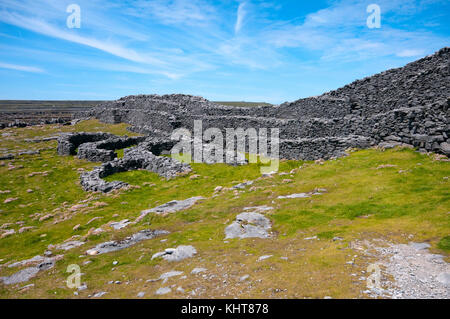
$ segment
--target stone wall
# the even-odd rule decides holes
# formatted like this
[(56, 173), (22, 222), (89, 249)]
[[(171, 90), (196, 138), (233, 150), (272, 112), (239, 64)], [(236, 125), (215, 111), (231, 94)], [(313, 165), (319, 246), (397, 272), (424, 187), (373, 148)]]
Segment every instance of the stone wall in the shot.
[(78, 158), (82, 159), (86, 159), (90, 161), (97, 162), (106, 162), (111, 161), (117, 157), (115, 150), (122, 149), (138, 144), (143, 141), (146, 137), (113, 137), (101, 141), (84, 143), (79, 146), (77, 154)]
[(450, 101), (449, 89), (450, 85), (450, 48), (444, 48), (434, 54), (411, 63), (404, 67), (390, 70), (354, 82), (334, 91), (328, 92), (320, 96), (307, 98), (276, 106), (238, 107), (218, 105), (200, 97), (185, 95), (141, 95), (124, 97), (116, 101), (101, 104), (84, 114), (108, 123), (126, 122), (132, 125), (131, 130), (152, 136), (169, 139), (170, 133), (178, 127), (184, 127), (192, 131), (194, 120), (202, 120), (204, 129), (215, 127), (225, 130), (225, 128), (279, 128), (281, 143), (280, 156), (284, 158), (299, 158), (306, 159), (327, 158), (341, 154), (347, 147), (367, 147), (388, 140), (394, 140), (413, 145), (423, 150), (449, 154), (449, 141), (450, 127), (448, 120)]
[(148, 146), (145, 142), (135, 147), (124, 150), (124, 157), (120, 159), (116, 159), (103, 164), (88, 172), (82, 173), (80, 178), (83, 189), (87, 191), (96, 191), (107, 192), (127, 186), (127, 184), (120, 181), (106, 182), (104, 178), (113, 174), (132, 170), (143, 169), (154, 172), (167, 179), (173, 178), (181, 174), (187, 173), (191, 171), (190, 166), (168, 157), (158, 156), (155, 155), (147, 149)]
[[(84, 159), (95, 162), (104, 162), (101, 166), (96, 167), (91, 171), (82, 173), (80, 177), (82, 188), (87, 191), (96, 191), (107, 192), (127, 186), (126, 183), (119, 181), (107, 182), (103, 178), (116, 173), (139, 169), (145, 169), (149, 171), (154, 172), (167, 179), (175, 177), (182, 173), (185, 173), (191, 170), (190, 166), (168, 157), (158, 156), (164, 153), (170, 151), (175, 142), (153, 137), (122, 137), (107, 133), (91, 133), (81, 132), (79, 133), (64, 133), (59, 136), (58, 141), (58, 155), (77, 155), (80, 159)], [(119, 149), (124, 149), (124, 158), (118, 159), (115, 151)]]

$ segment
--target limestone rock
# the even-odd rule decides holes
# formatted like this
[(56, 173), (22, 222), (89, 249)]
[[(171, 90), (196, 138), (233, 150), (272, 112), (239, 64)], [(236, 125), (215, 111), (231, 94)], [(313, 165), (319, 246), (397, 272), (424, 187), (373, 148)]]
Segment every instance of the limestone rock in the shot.
[(270, 238), (269, 230), (271, 229), (271, 224), (270, 220), (261, 214), (253, 212), (245, 212), (237, 215), (236, 220), (230, 225), (226, 227), (225, 231), (226, 239), (235, 238), (250, 238), (254, 237), (263, 238)]
[(86, 254), (91, 255), (95, 255), (100, 254), (107, 253), (120, 250), (130, 247), (142, 241), (152, 239), (158, 236), (164, 235), (170, 233), (163, 230), (143, 230), (135, 234), (120, 241), (110, 241), (99, 244), (95, 247), (87, 251)]
[(171, 201), (159, 206), (146, 210), (142, 211), (140, 216), (136, 219), (137, 222), (141, 221), (145, 216), (151, 213), (154, 213), (158, 215), (162, 215), (176, 212), (187, 209), (193, 206), (196, 202), (206, 198), (200, 196), (189, 198), (185, 200), (175, 200)]

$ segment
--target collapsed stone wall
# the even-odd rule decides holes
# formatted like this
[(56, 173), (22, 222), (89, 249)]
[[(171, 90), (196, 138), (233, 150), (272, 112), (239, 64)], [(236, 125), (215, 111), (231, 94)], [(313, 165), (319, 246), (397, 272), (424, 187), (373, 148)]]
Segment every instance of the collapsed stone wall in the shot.
[(119, 149), (123, 149), (139, 143), (143, 141), (146, 137), (116, 137), (96, 142), (92, 142), (84, 143), (79, 146), (77, 154), (78, 158), (82, 159), (86, 159), (90, 161), (97, 162), (106, 162), (114, 160), (117, 156), (115, 150)]
[[(90, 133), (83, 132), (79, 133), (64, 133), (59, 136), (58, 141), (58, 155), (76, 155), (80, 158), (95, 162), (104, 162), (101, 166), (96, 167), (91, 171), (82, 173), (80, 177), (82, 188), (87, 191), (96, 191), (107, 192), (127, 186), (125, 182), (117, 181), (108, 182), (103, 179), (108, 176), (116, 173), (139, 169), (144, 169), (154, 172), (167, 179), (174, 178), (180, 174), (189, 172), (191, 170), (190, 166), (169, 157), (158, 156), (170, 151), (175, 142), (163, 140), (153, 137), (147, 137), (143, 136), (137, 137), (121, 137), (107, 133)], [(124, 149), (124, 154), (123, 158), (118, 159), (115, 151), (119, 149)], [(137, 145), (134, 147), (129, 146)]]
[(75, 155), (77, 149), (80, 145), (84, 143), (101, 141), (115, 137), (115, 135), (101, 132), (97, 133), (89, 133), (84, 132), (80, 133), (62, 133), (58, 138), (58, 145), (57, 150), (58, 154), (63, 156), (68, 155)]
[(107, 192), (127, 186), (124, 182), (118, 181), (106, 182), (104, 178), (115, 173), (124, 172), (132, 170), (143, 169), (154, 172), (167, 179), (173, 178), (181, 174), (187, 173), (191, 171), (190, 165), (180, 162), (169, 157), (157, 156), (147, 149), (146, 143), (142, 143), (136, 147), (124, 150), (124, 158), (113, 160), (96, 167), (92, 171), (86, 172), (81, 174), (81, 184), (84, 190), (89, 191), (96, 191)]

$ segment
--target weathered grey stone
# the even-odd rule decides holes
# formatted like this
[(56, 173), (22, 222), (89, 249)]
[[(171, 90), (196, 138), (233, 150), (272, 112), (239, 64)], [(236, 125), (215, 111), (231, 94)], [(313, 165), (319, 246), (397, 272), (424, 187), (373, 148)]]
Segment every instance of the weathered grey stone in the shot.
[(207, 269), (205, 268), (199, 267), (194, 268), (191, 272), (191, 274), (199, 274), (199, 273), (207, 271)]
[(54, 267), (55, 261), (54, 259), (50, 260), (51, 259), (48, 259), (43, 262), (38, 264), (38, 265), (30, 267), (28, 267), (17, 272), (10, 276), (2, 277), (0, 277), (0, 281), (1, 279), (5, 285), (10, 285), (25, 282), (29, 280), (34, 277), (41, 271), (47, 270)]
[(307, 198), (311, 196), (311, 194), (307, 193), (294, 193), (296, 194), (285, 195), (281, 195), (276, 198), (281, 199), (286, 199), (303, 198)]
[(450, 144), (446, 142), (444, 142), (440, 144), (440, 147), (442, 151), (445, 155), (450, 155)]
[(245, 212), (247, 213), (242, 213), (237, 216), (235, 221), (230, 225), (226, 227), (225, 231), (226, 239), (235, 238), (250, 238), (254, 237), (261, 238), (266, 238), (270, 237), (268, 232), (271, 228), (271, 224), (270, 220), (261, 214), (252, 212)]
[(410, 246), (417, 250), (421, 250), (426, 249), (431, 247), (431, 245), (426, 243), (410, 243)]
[(8, 285), (20, 283), (28, 281), (32, 278), (35, 277), (40, 270), (38, 267), (29, 267), (13, 274), (13, 275), (6, 277), (0, 277), (5, 285)]
[(100, 132), (98, 133), (91, 133), (82, 132), (78, 133), (62, 133), (58, 138), (58, 146), (57, 151), (59, 155), (76, 155), (76, 149), (81, 145), (85, 143), (92, 142), (100, 141), (111, 138), (115, 138), (115, 135)]
[(171, 271), (162, 274), (159, 279), (163, 280), (163, 283), (165, 283), (168, 279), (169, 278), (182, 275), (184, 273), (180, 271)]
[(272, 255), (262, 255), (264, 256), (260, 256), (258, 259), (258, 261), (262, 261), (270, 258), (274, 256)]
[(157, 253), (152, 256), (152, 259), (161, 257), (166, 260), (169, 261), (179, 261), (184, 259), (193, 257), (197, 252), (195, 248), (192, 246), (181, 245), (176, 248), (173, 248), (167, 249), (163, 252), (161, 252)]
[(122, 137), (116, 136), (101, 141), (84, 143), (79, 146), (77, 154), (79, 159), (84, 159), (95, 162), (108, 162), (114, 160), (117, 156), (115, 150), (126, 148), (140, 143), (140, 142), (144, 141), (145, 137)]
[(158, 236), (164, 235), (170, 233), (163, 230), (143, 230), (135, 234), (120, 241), (110, 241), (99, 244), (86, 252), (89, 255), (96, 255), (121, 250), (132, 246), (142, 241), (152, 239)]
[(10, 160), (14, 159), (14, 155), (12, 154), (6, 154), (4, 155), (0, 155), (0, 160)]
[(107, 294), (107, 292), (97, 292), (99, 293), (95, 293), (93, 296), (93, 298), (100, 298)]
[(163, 295), (171, 292), (171, 288), (167, 287), (161, 287), (163, 288), (159, 288), (155, 293), (157, 295)]
[(261, 205), (263, 206), (259, 206), (245, 207), (244, 208), (245, 211), (249, 211), (250, 210), (256, 212), (261, 212), (273, 210), (275, 208), (265, 205)]
[(69, 241), (55, 246), (55, 249), (60, 250), (66, 250), (66, 251), (80, 246), (85, 244), (85, 242), (74, 240), (76, 241)]
[(119, 230), (126, 227), (127, 226), (131, 223), (129, 220), (130, 219), (125, 219), (118, 222), (116, 222), (110, 223), (110, 225), (113, 229), (118, 230)]
[(184, 259), (193, 257), (197, 252), (195, 248), (193, 246), (187, 245), (181, 245), (176, 248), (174, 252), (170, 253), (171, 254), (166, 253), (162, 258), (168, 261), (180, 261)]
[(240, 183), (232, 187), (232, 189), (246, 189), (244, 188), (253, 184), (253, 181), (248, 181), (246, 182)]
[(193, 206), (196, 202), (206, 198), (200, 196), (189, 198), (185, 200), (175, 200), (171, 201), (159, 206), (146, 210), (142, 211), (140, 215), (136, 220), (138, 222), (142, 220), (145, 216), (151, 213), (154, 213), (160, 215), (177, 212), (183, 210), (187, 209)]
[(450, 286), (450, 273), (446, 273), (445, 272), (441, 273), (436, 277), (437, 281), (447, 286)]

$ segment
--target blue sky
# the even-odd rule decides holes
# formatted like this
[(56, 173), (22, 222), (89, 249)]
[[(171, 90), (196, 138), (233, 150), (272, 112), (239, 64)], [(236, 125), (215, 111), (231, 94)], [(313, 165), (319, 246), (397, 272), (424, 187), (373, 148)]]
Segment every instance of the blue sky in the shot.
[[(113, 99), (132, 94), (150, 94), (183, 93), (203, 96), (211, 100), (264, 101), (278, 103), (315, 95), (337, 88), (357, 79), (394, 67), (398, 67), (450, 45), (450, 1), (428, 0), (313, 1), (225, 0), (210, 1), (202, 0), (68, 0), (0, 0), (0, 99)], [(372, 2), (381, 8), (381, 28), (368, 28), (366, 21), (370, 14), (365, 11)], [(81, 28), (68, 28), (66, 22), (69, 15), (66, 10), (70, 4), (77, 4), (81, 9)]]

